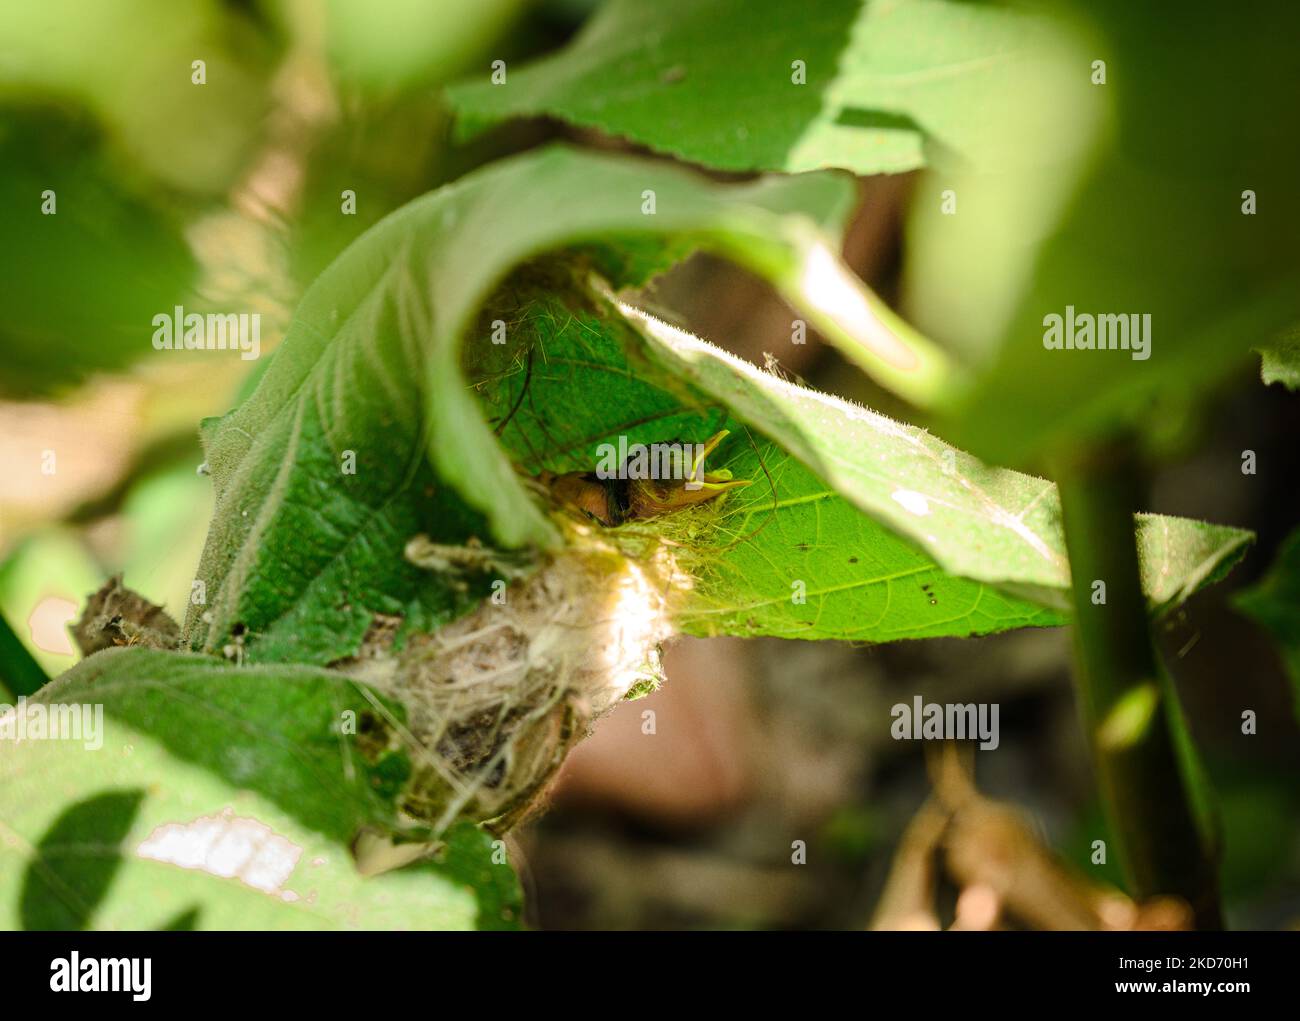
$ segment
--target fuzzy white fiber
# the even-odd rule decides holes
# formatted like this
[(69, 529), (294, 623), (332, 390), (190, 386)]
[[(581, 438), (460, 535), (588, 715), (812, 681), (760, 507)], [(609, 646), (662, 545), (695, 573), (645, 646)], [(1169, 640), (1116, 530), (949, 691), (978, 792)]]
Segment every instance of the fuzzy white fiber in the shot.
[[(504, 830), (531, 814), (570, 747), (586, 735), (593, 721), (634, 690), (656, 685), (661, 680), (659, 646), (673, 634), (672, 608), (687, 580), (663, 544), (647, 557), (631, 558), (585, 529), (542, 567), (504, 590), (500, 601), (486, 600), (472, 613), (433, 634), (413, 636), (397, 655), (373, 664), (361, 675), (408, 706), (407, 739), (414, 744), (416, 777), (407, 811), (440, 832), (457, 819), (466, 818)], [(408, 549), (408, 558), (419, 562), (419, 542)]]

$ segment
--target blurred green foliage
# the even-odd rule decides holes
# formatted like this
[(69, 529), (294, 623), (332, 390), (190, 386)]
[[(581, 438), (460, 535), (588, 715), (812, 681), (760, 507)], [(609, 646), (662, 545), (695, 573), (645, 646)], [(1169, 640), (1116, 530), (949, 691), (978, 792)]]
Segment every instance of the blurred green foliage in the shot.
[[(713, 189), (666, 167), (551, 154), (483, 175), (502, 191), (430, 202), (426, 241), (447, 241), (438, 269), (392, 247), (410, 240), (399, 224), (326, 269), (365, 230), (416, 196), (558, 131), (607, 147), (630, 141), (721, 171), (845, 168), (861, 173), (916, 169), (901, 287), (907, 314), (953, 358), (952, 386), (928, 412), (946, 436), (997, 462), (1022, 462), (1126, 432), (1194, 434), (1197, 404), (1263, 348), (1265, 377), (1294, 387), (1300, 228), (1300, 138), (1279, 108), (1300, 94), (1300, 8), (1272, 3), (1263, 14), (1200, 0), (1170, 12), (1121, 0), (1001, 6), (940, 0), (819, 0), (815, 5), (416, 0), (46, 1), (0, 6), (0, 411), (14, 433), (39, 397), (102, 440), (162, 455), (126, 458), (118, 477), (40, 505), (19, 485), (0, 494), (0, 612), (51, 676), (72, 666), (74, 655), (33, 639), (35, 610), (79, 603), (112, 571), (182, 617), (212, 508), (212, 480), (197, 474), (196, 422), (243, 405), (209, 434), (269, 436), (232, 492), (244, 496), (275, 480), (292, 437), (302, 474), (257, 538), (259, 583), (230, 597), (208, 644), (219, 647), (236, 623), (254, 622), (273, 657), (330, 659), (354, 648), (375, 609), (441, 620), (457, 600), (388, 573), (409, 533), (449, 523), (457, 539), (488, 530), (470, 504), (504, 518), (514, 537), (542, 534), (460, 377), (458, 335), (507, 269), (544, 248), (602, 236), (583, 256), (620, 282), (642, 282), (708, 235), (798, 299), (800, 281), (778, 262), (754, 210), (711, 222)], [(1225, 887), (1241, 899), (1297, 884), (1294, 777), (1264, 764), (1248, 776), (1216, 767), (1227, 844)], [(174, 308), (263, 312), (282, 325), (316, 278), (278, 365), (273, 329), (262, 362), (167, 376), (151, 356), (152, 316)], [(1041, 318), (1070, 304), (1083, 311), (1153, 313), (1152, 357), (1043, 350)], [(456, 925), (515, 924), (514, 879), (481, 872), (477, 836), (421, 907)], [(977, 532), (937, 532), (891, 505), (894, 483), (881, 476), (876, 515), (968, 575), (999, 583), (1012, 556)], [(377, 508), (316, 485), (356, 435), (388, 451), (394, 504)], [(1296, 673), (1295, 538), (1267, 577), (1238, 603), (1276, 639)], [(94, 800), (24, 809), (57, 852), (93, 822), (103, 836), (140, 825), (138, 805)], [(133, 416), (75, 419), (81, 401), (106, 380), (189, 402), (182, 431), (146, 400)], [(1149, 569), (1178, 600), (1217, 575), (1227, 555), (1175, 561), (1154, 517), (1143, 531)], [(160, 771), (191, 769), (203, 750), (178, 747), (145, 695), (119, 722)], [(884, 845), (877, 818), (847, 807), (827, 823), (822, 837), (843, 861), (859, 861)], [(780, 406), (679, 350), (675, 369), (733, 409)], [(187, 893), (210, 894), (190, 876), (154, 916), (104, 915), (120, 923), (241, 921), (242, 900), (192, 917)], [(787, 226), (799, 212), (823, 218), (817, 178), (753, 187)], [(759, 578), (775, 548), (822, 521), (815, 511), (790, 534), (774, 526), (735, 584)], [(426, 415), (463, 441), (434, 472), (424, 457)], [(637, 199), (646, 177), (658, 181), (665, 238), (644, 233)], [(547, 429), (545, 416), (524, 412), (505, 441), (517, 458)], [(209, 768), (204, 793), (216, 807), (241, 780), (224, 761)], [(423, 353), (441, 372), (410, 360), (411, 314), (438, 324)], [(45, 778), (40, 758), (9, 764), (16, 791)], [(302, 506), (334, 514), (329, 542), (305, 529)], [(625, 412), (654, 389), (645, 379), (607, 396)], [(556, 347), (571, 358), (608, 351), (609, 336)], [(733, 439), (731, 466), (757, 479), (763, 468)], [(1019, 623), (1056, 622), (1017, 592)], [(590, 365), (536, 384), (562, 396)], [(166, 813), (177, 789), (151, 790), (143, 811)], [(848, 451), (823, 450), (827, 463), (876, 452), (879, 437)], [(508, 365), (483, 401), (516, 396)], [(152, 867), (134, 864), (122, 889), (148, 889)], [(1054, 536), (1060, 509), (1024, 495)], [(435, 320), (413, 278), (432, 288), (450, 322)], [(121, 782), (146, 784), (141, 760), (114, 767)], [(448, 481), (466, 488), (468, 503), (428, 496)], [(245, 703), (237, 683), (215, 701), (235, 713)], [(902, 559), (927, 563), (926, 554), (889, 534)], [(790, 89), (793, 58), (807, 62), (808, 86)], [(312, 400), (288, 403), (289, 384), (307, 379)], [(810, 494), (819, 481), (791, 460), (791, 475)], [(329, 316), (357, 307), (373, 318), (337, 325)], [(509, 64), (507, 87), (487, 80), (495, 59)], [(917, 431), (914, 445), (967, 457)], [(35, 461), (26, 450), (13, 475), (25, 481)], [(339, 860), (347, 826), (329, 819)], [(29, 921), (45, 916), (13, 885)], [(947, 504), (968, 511), (965, 493), (944, 491)], [(189, 384), (217, 376), (219, 397)], [(238, 532), (244, 502), (224, 510)], [(285, 406), (304, 413), (280, 433)], [(545, 114), (568, 126), (514, 121)]]

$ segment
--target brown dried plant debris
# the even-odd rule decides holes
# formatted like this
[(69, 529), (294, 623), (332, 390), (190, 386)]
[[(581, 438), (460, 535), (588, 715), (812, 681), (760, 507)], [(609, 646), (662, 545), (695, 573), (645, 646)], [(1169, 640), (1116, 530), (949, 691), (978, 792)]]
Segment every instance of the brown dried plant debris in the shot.
[(982, 796), (974, 786), (969, 765), (963, 765), (953, 744), (930, 760), (934, 792), (905, 831), (870, 928), (877, 930), (941, 929), (936, 897), (942, 880), (947, 880), (959, 893), (950, 929), (988, 929), (1015, 928), (1100, 931), (1183, 930), (1191, 927), (1191, 910), (1178, 899), (1161, 897), (1138, 904), (1115, 889), (1081, 876), (1045, 845), (1019, 808)]

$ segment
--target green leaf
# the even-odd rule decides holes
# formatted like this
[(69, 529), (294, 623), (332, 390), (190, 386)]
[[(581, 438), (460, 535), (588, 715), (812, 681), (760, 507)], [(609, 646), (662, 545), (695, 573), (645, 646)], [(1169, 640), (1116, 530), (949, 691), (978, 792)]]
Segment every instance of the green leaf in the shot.
[[(690, 633), (870, 640), (980, 634), (1020, 627), (1062, 625), (1068, 576), (1055, 487), (1040, 479), (987, 468), (918, 430), (758, 371), (706, 343), (554, 276), (517, 281), (512, 312), (496, 305), (484, 315), (509, 316), (517, 323), (509, 346), (477, 348), (478, 393), (512, 457), (529, 473), (593, 470), (602, 443), (702, 442), (723, 427), (734, 431), (707, 464), (752, 483), (676, 523), (670, 518), (647, 522), (677, 544), (694, 584), (677, 622)], [(1142, 516), (1138, 521), (1147, 589), (1154, 610), (1166, 610), (1238, 559), (1250, 534), (1177, 519)]]
[(0, 613), (0, 700), (16, 694), (32, 694), (49, 681), (40, 665), (15, 633), (4, 616)]
[[(102, 729), (82, 730), (79, 739), (30, 739), (9, 745), (0, 772), (0, 927), (134, 929), (184, 926), (216, 929), (439, 928), (512, 927), (519, 918), (519, 889), (509, 866), (492, 864), (490, 840), (471, 826), (449, 832), (439, 858), (367, 878), (357, 872), (349, 848), (359, 831), (397, 834), (400, 798), (411, 760), (385, 719), (401, 720), (401, 710), (336, 674), (306, 667), (236, 668), (210, 658), (133, 648), (97, 653), (18, 707), (30, 722), (38, 707), (99, 706)], [(359, 724), (350, 735), (342, 723), (353, 712)]]
[[(942, 374), (941, 364), (872, 317), (816, 223), (837, 225), (847, 206), (845, 181), (821, 174), (719, 187), (665, 165), (556, 148), (505, 161), (402, 208), (349, 248), (306, 293), (286, 340), (251, 396), (238, 410), (205, 428), (205, 445), (216, 491), (216, 510), (200, 569), (206, 605), (192, 607), (187, 629), (191, 646), (250, 658), (326, 664), (354, 653), (378, 614), (401, 616), (406, 630), (432, 631), (476, 604), (489, 580), (470, 586), (449, 575), (420, 572), (402, 557), (406, 541), (421, 531), (439, 542), (462, 544), (475, 537), (500, 547), (551, 547), (558, 535), (468, 391), (461, 363), (498, 349), (518, 356), (523, 349), (509, 340), (528, 303), (507, 301), (497, 315), (479, 313), (513, 267), (565, 246), (625, 279), (640, 279), (691, 244), (717, 250), (767, 277), (819, 323), (840, 324), (839, 339), (870, 363), (864, 343), (913, 357), (912, 367), (885, 370), (925, 388)], [(907, 426), (804, 390), (788, 400), (752, 386), (753, 370), (722, 359), (697, 379), (687, 344), (660, 366), (660, 376), (684, 376), (774, 440), (856, 507), (917, 546), (947, 574), (1019, 590), (1020, 598), (1057, 607), (1068, 581), (1048, 483), (986, 467)], [(999, 606), (969, 588), (943, 593), (932, 623), (955, 617), (954, 628), (987, 628), (984, 609), (1006, 621), (1042, 621), (1029, 604)], [(1245, 534), (1183, 523), (1171, 549), (1195, 537), (1198, 560), (1158, 564), (1177, 584), (1203, 565), (1229, 561)], [(625, 409), (619, 389), (592, 386), (556, 402), (579, 429), (591, 429), (593, 408)], [(655, 214), (644, 213), (647, 192), (654, 194)], [(491, 342), (504, 323), (506, 345)], [(545, 286), (572, 286), (565, 275)], [(955, 474), (943, 474), (950, 453)]]
[(1278, 338), (1275, 342), (1261, 346), (1258, 350), (1262, 357), (1261, 377), (1264, 384), (1280, 383), (1288, 389), (1294, 391), (1300, 388), (1300, 330), (1293, 329)]
[[(0, 252), (0, 303), (6, 311), (0, 326), (0, 348), (5, 364), (0, 393), (27, 397), (80, 381), (97, 371), (118, 369), (148, 354), (156, 354), (150, 345), (153, 315), (171, 308), (190, 294), (197, 267), (176, 223), (172, 223), (144, 183), (115, 167), (103, 151), (103, 140), (85, 118), (77, 120), (51, 108), (0, 111), (0, 204), (5, 210), (5, 243)], [(47, 192), (52, 193), (53, 213), (47, 213)]]
[(1292, 532), (1283, 543), (1267, 574), (1252, 587), (1238, 594), (1234, 601), (1237, 608), (1253, 619), (1275, 639), (1284, 664), (1292, 681), (1297, 714), (1300, 715), (1300, 529)]
[[(119, 0), (87, 7), (76, 0), (53, 0), (41, 5), (0, 5), (0, 38), (5, 39), (5, 60), (0, 66), (0, 91), (21, 101), (47, 102), (62, 110), (79, 107), (95, 119), (109, 141), (114, 163), (138, 168), (154, 188), (219, 198), (246, 168), (266, 122), (268, 84), (281, 53), (264, 18), (245, 8), (186, 4), (156, 5), (147, 0)], [(204, 61), (205, 80), (201, 88), (191, 84), (192, 60)], [(74, 205), (92, 196), (75, 192), (60, 195), (61, 214), (65, 197)]]
[[(1064, 607), (1070, 580), (1058, 495), (1052, 482), (1013, 471), (989, 466), (921, 430), (834, 397), (794, 385), (758, 369), (705, 342), (626, 305), (621, 310), (642, 333), (659, 364), (680, 375), (760, 429), (851, 503), (922, 549), (944, 572), (1006, 588), (1048, 606)], [(1162, 612), (1225, 573), (1243, 554), (1252, 537), (1246, 530), (1177, 518), (1139, 514), (1136, 521), (1144, 589), (1154, 612)], [(835, 543), (839, 537), (833, 533), (814, 541)]]
[(325, 31), (325, 51), (337, 76), (383, 94), (430, 86), (460, 72), (490, 44), (494, 43), (519, 15), (523, 0), (486, 0), (468, 6), (455, 0), (434, 0), (422, 3), (372, 3), (367, 0), (330, 0), (327, 18), (303, 18), (301, 45), (312, 45), (313, 32)]
[(792, 456), (773, 443), (759, 442), (753, 448), (735, 442), (722, 462), (738, 478), (754, 478), (753, 485), (729, 497), (719, 513), (711, 545), (719, 552), (700, 556), (700, 573), (680, 618), (683, 629), (692, 634), (770, 635), (784, 638), (833, 639), (877, 642), (934, 637), (979, 635), (1030, 626), (1057, 626), (1068, 622), (1067, 615), (988, 584), (945, 572), (927, 553), (858, 508)]
[[(679, 525), (659, 519), (664, 534), (691, 550), (682, 563), (695, 577), (676, 621), (688, 633), (872, 640), (979, 634), (1024, 626), (1050, 626), (1066, 622), (1061, 613), (943, 571), (929, 555), (858, 508), (758, 430), (774, 435), (766, 419), (748, 416), (644, 358), (643, 343), (618, 310), (557, 277), (526, 282), (510, 297), (519, 304), (515, 312), (494, 306), (486, 315), (510, 315), (517, 324), (509, 346), (479, 348), (475, 367), (480, 398), (515, 460), (529, 473), (592, 470), (602, 443), (702, 442), (723, 427), (736, 432), (709, 458), (708, 469), (721, 468), (752, 484), (684, 520), (690, 539), (676, 535)], [(792, 601), (792, 582), (804, 580), (803, 603)]]
[[(1300, 158), (1300, 136), (1284, 128), (1276, 113), (1278, 101), (1300, 90), (1300, 65), (1288, 57), (1288, 41), (1300, 31), (1300, 8), (1286, 5), (1268, 17), (1241, 22), (1231, 7), (1202, 0), (1184, 9), (1189, 31), (1170, 37), (1167, 18), (1153, 6), (1105, 0), (1080, 5), (1080, 36), (1109, 70), (1107, 85), (1092, 85), (1086, 66), (1058, 96), (1063, 109), (1091, 100), (1103, 104), (1102, 129), (1091, 139), (1083, 176), (1049, 167), (1027, 174), (945, 179), (922, 187), (953, 187), (972, 217), (948, 216), (929, 230), (929, 244), (962, 253), (962, 259), (930, 261), (930, 272), (945, 266), (955, 271), (936, 277), (978, 324), (997, 323), (997, 337), (973, 385), (961, 387), (945, 412), (951, 415), (950, 437), (964, 447), (998, 463), (1020, 463), (1037, 454), (1152, 428), (1167, 407), (1179, 407), (1249, 363), (1251, 349), (1300, 319), (1300, 261), (1294, 241), (1300, 228), (1300, 199), (1293, 185)], [(1146, 351), (1047, 348), (1047, 316), (1067, 316), (1067, 308), (1086, 315), (1150, 316)], [(1004, 221), (978, 212), (990, 206), (1017, 218), (1018, 251), (1001, 261), (986, 261)], [(1206, 76), (1210, 60), (1219, 71)]]
[[(483, 77), (450, 89), (462, 139), (508, 117), (547, 115), (606, 132), (691, 161), (732, 171), (769, 170), (796, 172), (835, 166), (863, 174), (911, 170), (937, 159), (982, 164), (1002, 159), (1006, 141), (985, 130), (981, 112), (1004, 107), (1012, 98), (1041, 33), (1034, 19), (1009, 10), (940, 0), (812, 0), (795, 6), (780, 0), (661, 0), (657, 3), (617, 0), (604, 5), (572, 43), (560, 52), (523, 68), (509, 68), (503, 84)], [(800, 61), (805, 81), (797, 81)]]
[[(852, 194), (846, 180), (817, 174), (724, 187), (665, 165), (553, 148), (502, 162), (405, 206), (354, 243), (308, 290), (281, 347), (253, 393), (236, 411), (205, 426), (204, 442), (216, 496), (213, 523), (199, 571), (206, 603), (192, 607), (186, 630), (192, 647), (218, 652), (242, 632), (251, 658), (325, 664), (354, 653), (377, 614), (402, 615), (410, 628), (430, 631), (473, 606), (482, 592), (461, 590), (451, 578), (430, 576), (403, 561), (404, 543), (421, 531), (441, 542), (462, 543), (475, 536), (505, 547), (551, 546), (558, 538), (482, 418), (460, 368), (462, 341), (488, 346), (493, 324), (476, 319), (482, 305), (513, 266), (546, 252), (572, 245), (641, 246), (639, 260), (625, 271), (639, 274), (690, 245), (719, 249), (799, 296), (802, 271), (810, 256), (819, 256), (820, 279), (853, 294), (852, 276), (835, 260), (821, 227), (841, 224)], [(933, 363), (920, 356), (906, 374), (925, 379)], [(643, 213), (646, 192), (654, 194), (655, 214)], [(655, 241), (667, 244), (657, 256), (647, 251)], [(846, 344), (855, 342), (847, 327), (838, 332)]]

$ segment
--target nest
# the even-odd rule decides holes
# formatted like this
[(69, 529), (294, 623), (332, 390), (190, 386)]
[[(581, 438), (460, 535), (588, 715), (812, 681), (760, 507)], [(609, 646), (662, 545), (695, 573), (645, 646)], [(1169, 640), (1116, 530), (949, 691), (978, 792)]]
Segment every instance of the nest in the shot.
[[(649, 557), (629, 557), (592, 531), (582, 530), (558, 554), (505, 588), (499, 602), (485, 600), (476, 611), (433, 634), (413, 635), (400, 650), (371, 654), (354, 673), (407, 707), (406, 740), (413, 748), (413, 774), (403, 805), (405, 813), (439, 833), (459, 819), (468, 819), (502, 833), (534, 813), (568, 751), (588, 733), (593, 722), (623, 698), (655, 688), (661, 680), (659, 647), (672, 633), (670, 609), (685, 580), (663, 545)], [(448, 562), (449, 550), (418, 536), (407, 548), (408, 559), (438, 570)], [(505, 574), (499, 559), (485, 569)]]

